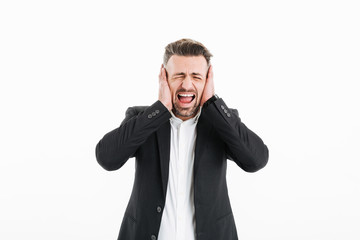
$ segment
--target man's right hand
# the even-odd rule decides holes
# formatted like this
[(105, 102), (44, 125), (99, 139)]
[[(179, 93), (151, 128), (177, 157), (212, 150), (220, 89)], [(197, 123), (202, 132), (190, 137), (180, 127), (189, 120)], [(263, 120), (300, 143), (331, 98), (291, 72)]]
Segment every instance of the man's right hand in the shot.
[(161, 69), (159, 76), (159, 99), (166, 108), (170, 111), (172, 110), (172, 105), (171, 94), (168, 82), (167, 80), (166, 71), (163, 65), (162, 64)]

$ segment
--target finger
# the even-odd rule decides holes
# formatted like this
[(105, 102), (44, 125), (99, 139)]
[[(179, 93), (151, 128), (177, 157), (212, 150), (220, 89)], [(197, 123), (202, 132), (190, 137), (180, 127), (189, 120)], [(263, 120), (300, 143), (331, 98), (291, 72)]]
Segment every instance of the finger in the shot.
[(159, 76), (159, 80), (162, 74), (162, 70), (163, 66), (162, 64), (160, 69)]
[(168, 74), (165, 67), (163, 69), (163, 79), (167, 84), (168, 82)]
[(160, 82), (165, 80), (164, 68), (162, 64), (159, 75), (159, 80)]
[(167, 81), (168, 75), (167, 71), (165, 67), (163, 67), (164, 73), (164, 77), (165, 81)]
[(213, 68), (211, 64), (208, 71), (208, 80), (212, 80), (213, 78)]
[(162, 67), (161, 74), (162, 81), (166, 81), (166, 76), (165, 69), (166, 68)]

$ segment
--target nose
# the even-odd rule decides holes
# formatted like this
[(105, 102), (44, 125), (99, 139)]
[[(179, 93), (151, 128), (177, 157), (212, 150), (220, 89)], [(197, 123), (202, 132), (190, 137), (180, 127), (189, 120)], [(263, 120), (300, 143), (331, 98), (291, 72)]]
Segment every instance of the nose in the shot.
[(182, 83), (182, 87), (185, 89), (192, 89), (193, 87), (192, 81), (190, 77), (188, 76), (186, 77), (185, 77)]

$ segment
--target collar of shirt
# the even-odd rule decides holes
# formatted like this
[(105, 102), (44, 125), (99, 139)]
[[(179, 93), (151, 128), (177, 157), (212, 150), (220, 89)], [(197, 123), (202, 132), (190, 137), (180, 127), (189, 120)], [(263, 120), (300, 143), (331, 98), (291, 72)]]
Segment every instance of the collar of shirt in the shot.
[(198, 113), (192, 118), (189, 119), (184, 121), (174, 115), (174, 114), (171, 110), (170, 112), (172, 116), (170, 119), (170, 122), (175, 125), (177, 126), (183, 123), (196, 124), (200, 116), (202, 108), (202, 106), (200, 106)]

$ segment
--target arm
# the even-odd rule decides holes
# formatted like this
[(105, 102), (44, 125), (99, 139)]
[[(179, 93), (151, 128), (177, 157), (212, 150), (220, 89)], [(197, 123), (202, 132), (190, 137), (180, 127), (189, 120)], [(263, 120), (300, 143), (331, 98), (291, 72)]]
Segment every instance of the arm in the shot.
[(123, 166), (128, 159), (135, 156), (137, 149), (145, 142), (148, 137), (171, 118), (170, 112), (172, 108), (171, 95), (166, 76), (165, 70), (162, 65), (159, 77), (159, 100), (149, 107), (143, 110), (138, 113), (135, 107), (127, 109), (125, 118), (119, 127), (108, 133), (100, 140), (96, 147), (96, 157), (99, 164), (106, 170), (116, 170)]
[(209, 66), (208, 75), (201, 103), (203, 107), (202, 114), (204, 118), (211, 123), (226, 146), (226, 150), (227, 158), (234, 161), (239, 167), (248, 172), (254, 172), (262, 168), (267, 164), (268, 158), (268, 148), (259, 137), (242, 123), (238, 115), (238, 111), (234, 109), (229, 109), (222, 99), (217, 99), (214, 97), (214, 87), (212, 66)]
[(220, 98), (205, 106), (202, 112), (203, 117), (210, 122), (226, 146), (226, 150), (227, 158), (234, 161), (239, 167), (248, 172), (254, 172), (262, 168), (267, 164), (268, 158), (268, 148), (259, 137), (242, 123), (238, 115), (238, 111), (234, 109), (229, 109), (221, 98)]
[(171, 115), (167, 108), (159, 101), (157, 101), (152, 105), (136, 115), (137, 111), (133, 108), (129, 108), (127, 109), (125, 118), (119, 127), (106, 134), (98, 143), (96, 147), (96, 157), (99, 164), (106, 170), (116, 170), (123, 166), (128, 159), (135, 156), (136, 151), (146, 140), (150, 135), (154, 132), (164, 123), (168, 121)]

